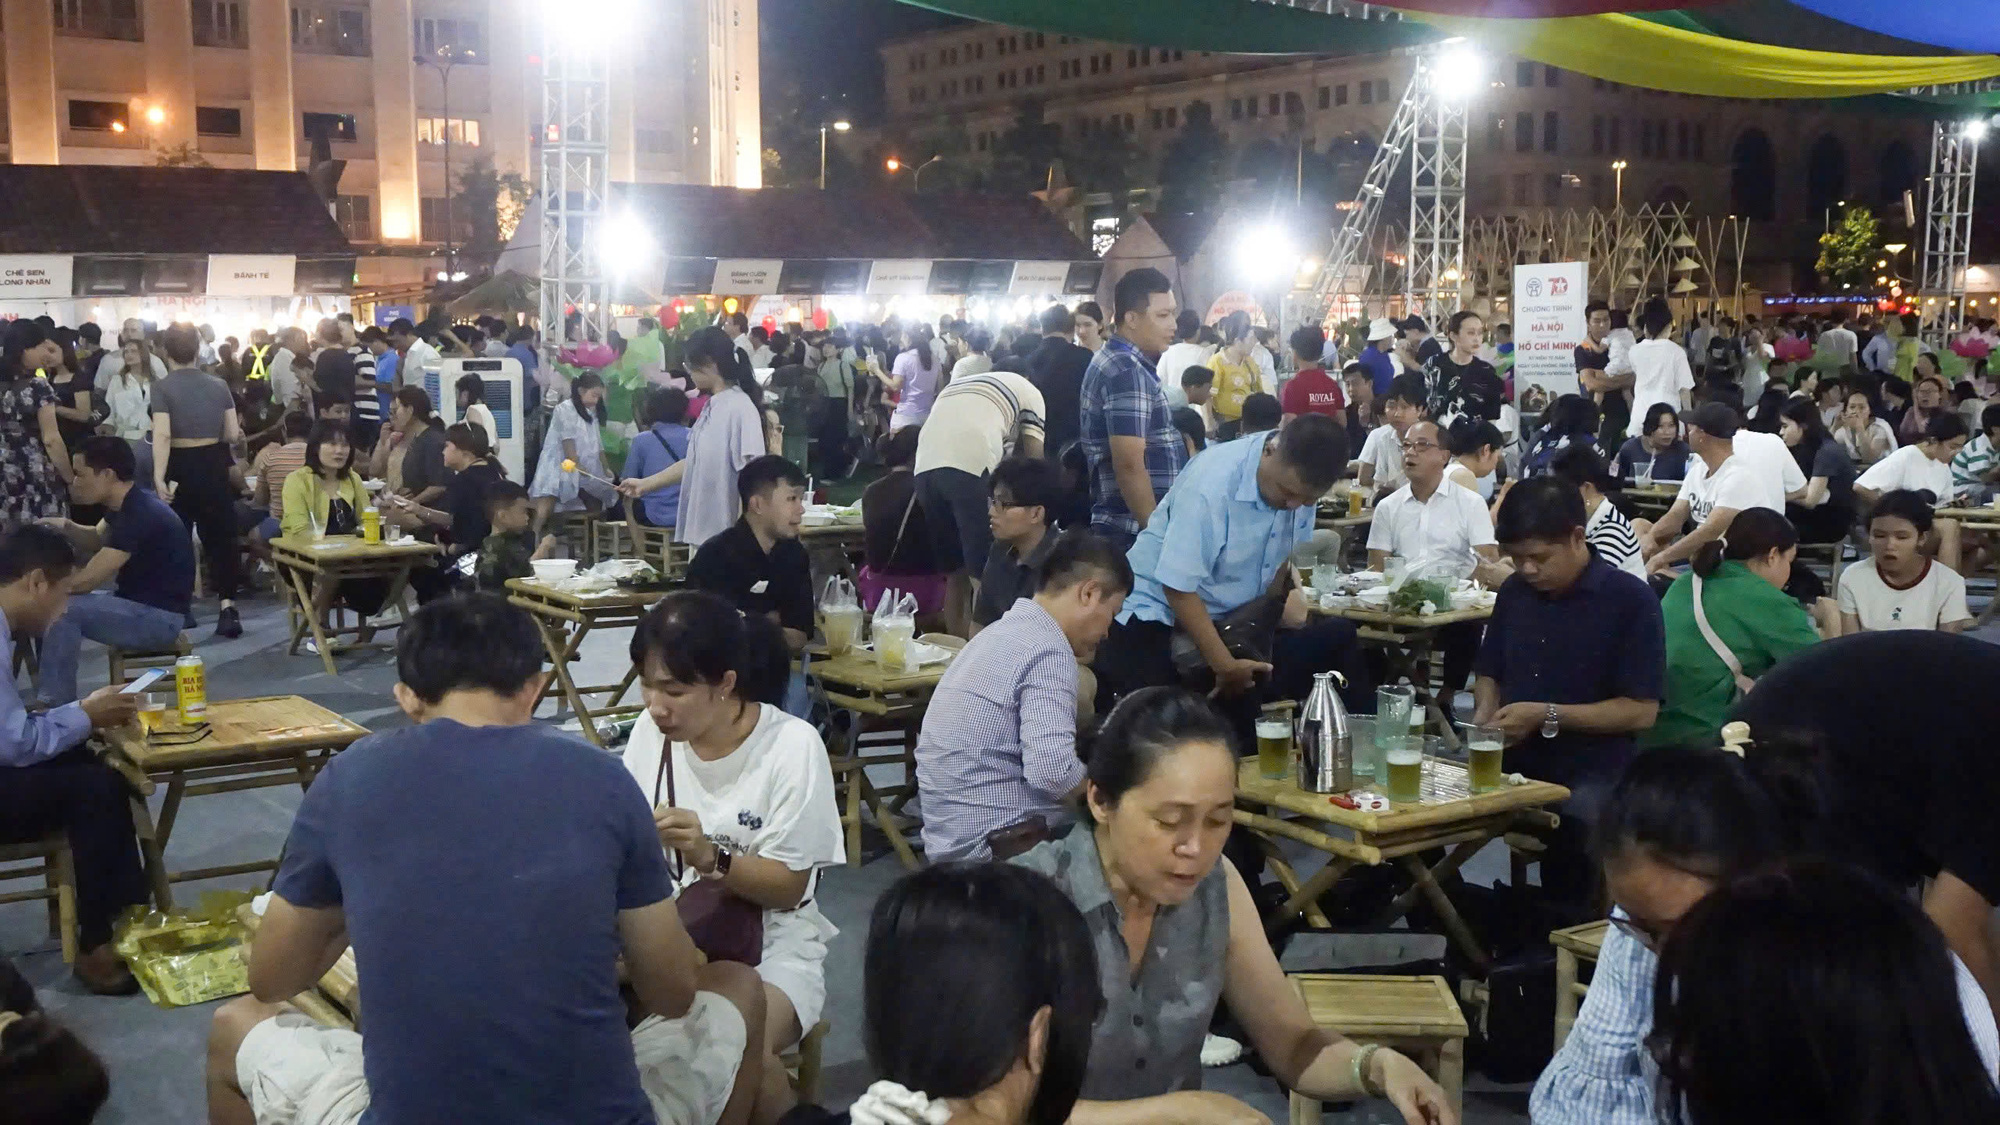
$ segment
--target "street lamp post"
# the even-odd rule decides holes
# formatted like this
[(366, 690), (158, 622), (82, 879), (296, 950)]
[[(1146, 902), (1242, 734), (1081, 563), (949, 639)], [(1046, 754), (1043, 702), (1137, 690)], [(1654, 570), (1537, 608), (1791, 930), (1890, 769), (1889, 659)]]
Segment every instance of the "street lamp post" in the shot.
[(429, 66), (439, 70), (441, 81), (445, 166), (444, 171), (447, 278), (458, 280), (456, 256), (455, 208), (455, 195), (452, 182), (453, 158), (452, 127), (449, 98), (449, 78), (453, 68), (470, 60), (474, 55), (473, 51), (460, 52), (450, 46), (438, 47), (432, 55), (416, 55), (413, 61), (419, 66)]
[(1628, 162), (1622, 159), (1612, 162), (1611, 167), (1615, 175), (1615, 191), (1614, 210), (1622, 212), (1622, 178), (1623, 172), (1628, 166)]
[(921, 176), (923, 172), (931, 166), (941, 162), (945, 158), (940, 154), (936, 154), (918, 167), (913, 174), (912, 188), (913, 194), (920, 192)]
[(818, 184), (819, 189), (824, 191), (826, 187), (827, 171), (827, 135), (829, 127), (836, 132), (845, 133), (851, 129), (851, 123), (845, 119), (821, 124), (819, 129), (820, 161)]

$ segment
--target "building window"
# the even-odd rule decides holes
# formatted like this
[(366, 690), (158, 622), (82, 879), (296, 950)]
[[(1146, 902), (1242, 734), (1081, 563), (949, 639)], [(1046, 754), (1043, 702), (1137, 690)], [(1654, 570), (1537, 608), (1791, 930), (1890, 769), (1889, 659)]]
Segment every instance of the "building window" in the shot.
[(1038, 32), (1033, 34), (1034, 47), (1039, 49), (1045, 46), (1045, 34)]
[(1322, 110), (1330, 108), (1331, 104), (1331, 91), (1330, 87), (1322, 86), (1317, 88), (1317, 107)]
[(1045, 65), (1039, 64), (1035, 67), (1035, 80), (1038, 85), (1046, 82), (1045, 73), (1046, 75)]
[(1133, 114), (1123, 114), (1123, 129), (1128, 134), (1136, 132)]
[(417, 118), (417, 139), (420, 144), (444, 144), (448, 138), (453, 145), (467, 145), (476, 147), (480, 145), (480, 125), (477, 119), (430, 117)]
[(139, 0), (53, 0), (54, 23), (57, 34), (76, 37), (140, 42), (142, 38), (142, 27), (138, 7)]
[(1544, 205), (1550, 207), (1558, 206), (1560, 202), (1561, 178), (1558, 174), (1550, 173), (1543, 177), (1543, 191)]
[(1609, 140), (1608, 151), (1611, 156), (1620, 156), (1622, 145), (1622, 117), (1611, 117), (1609, 125)]
[(1162, 129), (1164, 125), (1164, 114), (1161, 109), (1155, 108), (1150, 111), (1150, 120), (1151, 128), (1156, 131)]
[(1553, 66), (1544, 66), (1543, 83), (1545, 87), (1552, 88), (1560, 87), (1560, 70)]
[(1253, 95), (1245, 99), (1246, 113), (1248, 117), (1254, 119), (1259, 115), (1259, 98)]
[(1270, 116), (1279, 116), (1283, 111), (1281, 107), (1282, 103), (1281, 95), (1275, 93), (1268, 96), (1267, 103), (1267, 111)]
[(1138, 67), (1138, 53), (1136, 49), (1128, 49), (1127, 65), (1129, 69)]
[(1535, 116), (1530, 112), (1521, 112), (1516, 115), (1515, 126), (1517, 131), (1514, 140), (1514, 151), (1518, 153), (1533, 152), (1534, 146)]
[(371, 242), (375, 240), (372, 212), (372, 197), (365, 195), (338, 195), (335, 202), (335, 217), (350, 242)]
[(1505, 129), (1507, 124), (1507, 120), (1505, 114), (1492, 114), (1489, 119), (1487, 138), (1487, 152), (1498, 153), (1504, 150)]
[(1178, 107), (1168, 107), (1166, 111), (1166, 120), (1169, 128), (1176, 128), (1178, 125), (1178, 120), (1179, 112)]
[(477, 20), (461, 18), (421, 18), (415, 22), (415, 41), (418, 56), (429, 58), (447, 56), (463, 62), (486, 63), (482, 24)]
[(203, 136), (238, 137), (242, 136), (242, 114), (239, 108), (198, 106), (195, 115), (196, 133)]
[(1591, 178), (1591, 196), (1593, 205), (1600, 207), (1610, 207), (1613, 203), (1606, 179), (1602, 174), (1593, 174)]
[(1150, 67), (1152, 64), (1152, 53), (1150, 47), (1146, 48), (1142, 48), (1140, 54), (1140, 65)]
[[(426, 197), (420, 200), (420, 222), (423, 241), (441, 243), (446, 241), (448, 201), (443, 198)], [(472, 233), (469, 208), (460, 206), (451, 209), (451, 226), (455, 232), (455, 241), (463, 242), (470, 240)]]
[(1387, 79), (1375, 79), (1374, 84), (1376, 101), (1386, 104), (1389, 100), (1389, 88)]
[(309, 140), (324, 134), (329, 140), (349, 142), (357, 141), (356, 119), (353, 115), (315, 112), (302, 113), (302, 125), (304, 136)]
[(1705, 160), (1705, 127), (1703, 123), (1696, 122), (1693, 128), (1693, 156), (1695, 160), (1700, 161)]
[(1349, 102), (1349, 88), (1347, 84), (1343, 83), (1334, 87), (1334, 104), (1337, 106), (1346, 106)]
[(1513, 206), (1524, 207), (1530, 206), (1531, 177), (1525, 173), (1518, 173), (1513, 176)]
[(294, 4), (291, 9), (291, 41), (294, 48), (303, 53), (364, 57), (370, 54), (368, 9), (365, 5), (325, 3)]
[(1527, 61), (1519, 61), (1516, 67), (1516, 76), (1514, 85), (1518, 88), (1527, 88), (1535, 86), (1535, 64)]
[(1591, 150), (1593, 154), (1602, 154), (1604, 150), (1605, 132), (1605, 119), (1601, 114), (1592, 117)]
[(1546, 111), (1543, 117), (1542, 151), (1546, 153), (1555, 153), (1559, 151), (1559, 114), (1555, 111)]
[(196, 46), (224, 48), (247, 48), (247, 32), (241, 5), (237, 0), (191, 0), (193, 39)]
[(1373, 104), (1373, 84), (1369, 81), (1364, 81), (1359, 84), (1359, 104), (1364, 105)]
[(129, 125), (128, 107), (123, 103), (82, 100), (70, 100), (68, 104), (69, 128), (80, 130), (106, 131), (124, 133)]

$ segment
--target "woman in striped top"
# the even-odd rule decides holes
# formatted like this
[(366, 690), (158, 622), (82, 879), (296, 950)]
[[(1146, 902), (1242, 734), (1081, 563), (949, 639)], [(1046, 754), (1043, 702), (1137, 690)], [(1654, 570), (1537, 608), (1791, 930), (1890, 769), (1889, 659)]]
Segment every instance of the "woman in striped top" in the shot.
[(1617, 486), (1604, 462), (1590, 445), (1574, 445), (1558, 453), (1549, 466), (1553, 475), (1577, 487), (1583, 498), (1587, 514), (1586, 537), (1589, 546), (1608, 563), (1644, 581), (1646, 574), (1638, 537), (1651, 529), (1651, 521), (1641, 520), (1635, 525), (1607, 496)]

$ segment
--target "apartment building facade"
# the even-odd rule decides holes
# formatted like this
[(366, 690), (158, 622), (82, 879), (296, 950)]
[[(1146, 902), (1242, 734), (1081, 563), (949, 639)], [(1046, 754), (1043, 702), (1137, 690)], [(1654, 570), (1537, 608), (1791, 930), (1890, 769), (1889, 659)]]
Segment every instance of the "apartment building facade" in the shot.
[[(535, 179), (543, 125), (538, 57), (543, 49), (542, 18), (568, 14), (549, 0), (0, 0), (0, 65), (7, 102), (0, 124), (0, 152), (13, 164), (149, 164), (184, 150), (217, 167), (293, 170), (305, 168), (314, 136), (325, 135), (344, 166), (336, 215), (355, 243), (391, 245), (445, 242), (446, 142), (450, 142), (454, 178), (479, 159)], [(628, 24), (612, 32), (611, 177), (614, 181), (760, 185), (757, 0), (644, 0), (623, 7)]]
[[(1521, 59), (1493, 58), (1470, 108), (1469, 212), (1497, 217), (1538, 209), (1685, 202), (1699, 214), (1746, 214), (1754, 220), (1779, 223), (1790, 242), (1818, 234), (1828, 210), (1850, 199), (1898, 211), (1904, 189), (1921, 190), (1930, 137), (1928, 118), (1861, 111), (1838, 103), (1705, 98), (1633, 88)], [(1128, 134), (1149, 158), (1157, 158), (1183, 127), (1190, 107), (1202, 102), (1236, 153), (1261, 143), (1292, 152), (1299, 144), (1324, 152), (1334, 140), (1380, 140), (1413, 70), (1409, 55), (1279, 59), (1116, 45), (991, 25), (976, 25), (927, 33), (882, 46), (889, 126), (910, 133), (937, 127), (964, 128), (975, 156), (990, 149), (1015, 121), (1021, 102), (1034, 98), (1066, 137), (1088, 137), (1110, 130)]]

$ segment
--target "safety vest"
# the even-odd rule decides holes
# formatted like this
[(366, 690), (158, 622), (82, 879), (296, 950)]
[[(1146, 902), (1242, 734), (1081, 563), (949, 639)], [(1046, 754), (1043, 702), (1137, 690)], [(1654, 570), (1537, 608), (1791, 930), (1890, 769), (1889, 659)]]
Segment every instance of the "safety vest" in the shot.
[(276, 345), (266, 345), (261, 348), (252, 345), (247, 349), (253, 360), (252, 367), (245, 377), (249, 379), (268, 379), (268, 373), (266, 362), (266, 358)]

